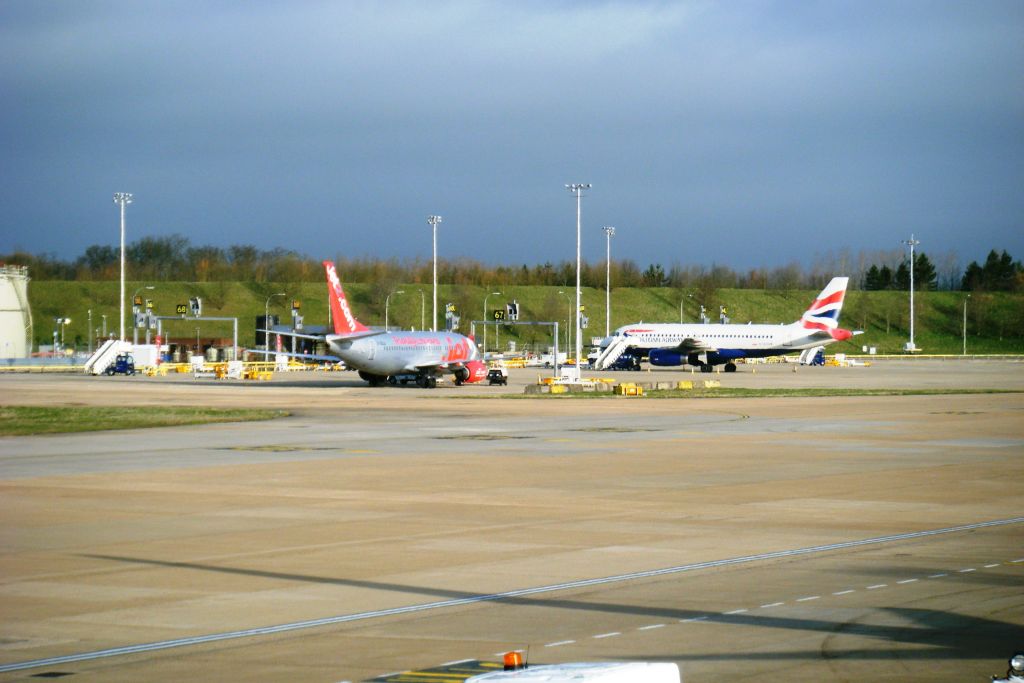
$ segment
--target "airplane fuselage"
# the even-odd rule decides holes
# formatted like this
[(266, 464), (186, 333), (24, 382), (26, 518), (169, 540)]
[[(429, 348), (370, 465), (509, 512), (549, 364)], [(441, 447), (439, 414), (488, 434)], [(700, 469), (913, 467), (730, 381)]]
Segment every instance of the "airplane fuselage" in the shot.
[(327, 342), (332, 353), (343, 360), (348, 366), (369, 374), (384, 377), (407, 373), (420, 373), (426, 368), (441, 368), (460, 365), (466, 362), (479, 360), (479, 351), (469, 338), (456, 333), (418, 332), (402, 332), (383, 333), (351, 338), (347, 335), (328, 335)]

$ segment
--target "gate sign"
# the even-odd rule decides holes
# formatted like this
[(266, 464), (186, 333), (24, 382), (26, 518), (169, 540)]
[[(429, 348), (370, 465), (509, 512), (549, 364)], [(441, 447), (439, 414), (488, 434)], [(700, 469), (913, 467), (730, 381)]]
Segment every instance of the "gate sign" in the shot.
[(187, 315), (189, 308), (188, 304), (176, 304), (176, 314), (183, 316)]

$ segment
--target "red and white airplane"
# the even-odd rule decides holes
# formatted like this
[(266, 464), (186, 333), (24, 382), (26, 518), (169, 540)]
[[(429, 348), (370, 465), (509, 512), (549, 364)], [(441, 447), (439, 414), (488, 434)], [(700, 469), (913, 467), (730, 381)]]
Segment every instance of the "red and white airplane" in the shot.
[(605, 369), (625, 353), (647, 357), (651, 365), (666, 366), (693, 365), (708, 373), (716, 364), (724, 364), (726, 373), (737, 370), (734, 361), (741, 358), (757, 358), (781, 355), (847, 340), (859, 333), (839, 328), (838, 323), (848, 283), (849, 277), (835, 277), (826, 286), (798, 321), (785, 325), (749, 324), (713, 324), (637, 323), (621, 327), (601, 342), (601, 352), (595, 362), (596, 369)]
[(333, 262), (324, 261), (332, 316), (334, 324), (334, 333), (323, 336), (287, 334), (326, 342), (329, 353), (345, 362), (347, 366), (358, 371), (359, 376), (374, 387), (387, 383), (395, 384), (413, 381), (420, 387), (436, 388), (438, 372), (451, 371), (456, 385), (479, 382), (487, 376), (487, 369), (473, 340), (456, 332), (406, 331), (391, 332), (370, 329), (357, 320), (351, 311)]

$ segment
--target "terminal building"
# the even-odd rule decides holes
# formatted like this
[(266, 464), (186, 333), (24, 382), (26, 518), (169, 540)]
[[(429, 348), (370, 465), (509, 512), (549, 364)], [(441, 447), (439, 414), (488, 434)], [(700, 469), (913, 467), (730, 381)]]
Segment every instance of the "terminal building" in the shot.
[(0, 265), (0, 359), (27, 358), (31, 353), (32, 319), (27, 293), (28, 271), (27, 266)]

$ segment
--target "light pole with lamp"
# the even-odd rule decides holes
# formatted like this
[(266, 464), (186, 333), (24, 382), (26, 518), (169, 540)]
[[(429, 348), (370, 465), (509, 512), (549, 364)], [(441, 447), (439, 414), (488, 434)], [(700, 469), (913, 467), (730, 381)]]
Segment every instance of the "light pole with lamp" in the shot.
[(113, 196), (113, 202), (120, 205), (120, 318), (120, 334), (119, 338), (121, 342), (125, 342), (125, 234), (126, 212), (126, 205), (132, 203), (133, 197), (131, 193), (117, 192)]
[(421, 296), (421, 322), (420, 331), (425, 330), (425, 295), (422, 289), (418, 290)]
[(915, 240), (912, 234), (910, 239), (901, 242), (910, 246), (910, 324), (909, 328), (910, 338), (904, 350), (911, 352), (916, 350), (914, 339), (914, 281), (915, 259), (914, 251), (916, 245), (920, 244), (920, 241)]
[[(565, 347), (567, 358), (569, 350), (571, 321), (572, 315), (572, 301), (568, 294), (561, 290), (557, 293), (567, 298), (568, 310), (565, 329)], [(554, 362), (557, 366), (557, 357)]]
[(144, 290), (154, 290), (156, 286), (145, 286), (136, 289), (132, 294), (133, 328), (133, 348), (137, 343), (137, 335), (138, 326), (135, 322), (134, 317), (138, 312), (135, 302), (135, 298), (140, 291)]
[(576, 225), (576, 289), (575, 322), (575, 347), (574, 354), (575, 362), (573, 375), (577, 383), (580, 377), (580, 359), (582, 354), (580, 321), (581, 301), (581, 200), (583, 191), (593, 187), (588, 183), (573, 183), (564, 186), (576, 197), (577, 218)]
[(264, 360), (265, 362), (269, 361), (269, 331), (271, 326), (269, 319), (269, 303), (270, 299), (280, 296), (283, 297), (287, 295), (283, 293), (275, 293), (268, 296), (265, 301), (264, 332)]
[(684, 315), (683, 310), (686, 299), (693, 299), (693, 294), (691, 293), (682, 298), (680, 302), (679, 308), (680, 320), (680, 324), (682, 324)]
[(607, 226), (603, 228), (606, 235), (606, 333), (606, 337), (610, 336), (610, 246), (611, 237), (615, 235), (615, 227)]
[(92, 355), (93, 334), (92, 317), (92, 310), (87, 308), (88, 320), (88, 325), (87, 329), (88, 335), (88, 353), (91, 358)]
[(962, 351), (963, 355), (966, 355), (967, 321), (967, 304), (971, 294), (968, 293), (965, 298), (963, 302), (963, 349)]
[[(487, 308), (487, 299), (492, 295), (501, 295), (501, 292), (491, 292), (485, 295), (484, 300), (482, 320), (484, 321), (484, 328), (483, 351), (484, 356), (486, 356), (487, 350), (487, 331), (488, 327)], [(497, 329), (497, 322), (496, 324), (496, 331)]]
[(436, 331), (437, 309), (437, 225), (442, 222), (442, 217), (438, 215), (432, 215), (428, 217), (427, 222), (432, 226), (433, 246), (433, 297), (432, 320), (431, 331)]
[(404, 290), (397, 290), (390, 293), (386, 296), (385, 307), (385, 332), (389, 331), (389, 299), (392, 294), (404, 294)]

